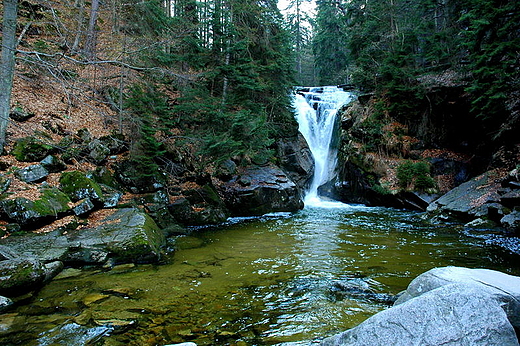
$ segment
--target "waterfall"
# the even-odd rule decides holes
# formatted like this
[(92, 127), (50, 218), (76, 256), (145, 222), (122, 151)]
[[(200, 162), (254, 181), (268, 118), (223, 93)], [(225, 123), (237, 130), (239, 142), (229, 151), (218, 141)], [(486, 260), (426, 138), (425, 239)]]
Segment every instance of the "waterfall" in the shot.
[(315, 165), (313, 179), (309, 188), (305, 196), (304, 202), (306, 206), (322, 206), (326, 202), (320, 199), (318, 192), (319, 187), (334, 178), (337, 159), (337, 151), (333, 144), (333, 137), (337, 123), (336, 114), (339, 109), (353, 98), (352, 94), (334, 86), (327, 86), (325, 87), (319, 87), (303, 88), (297, 89), (298, 93), (293, 97), (293, 104), (296, 110), (296, 115), (299, 126), (299, 130), (306, 140), (315, 161)]

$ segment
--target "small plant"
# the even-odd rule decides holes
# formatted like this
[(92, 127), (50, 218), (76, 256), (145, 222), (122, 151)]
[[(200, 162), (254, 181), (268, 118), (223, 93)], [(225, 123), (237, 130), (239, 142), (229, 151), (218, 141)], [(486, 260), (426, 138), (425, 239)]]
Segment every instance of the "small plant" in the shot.
[(401, 164), (397, 168), (397, 177), (400, 187), (404, 189), (413, 190), (425, 191), (426, 190), (435, 188), (436, 184), (433, 178), (431, 177), (429, 164), (423, 161), (415, 162), (408, 160)]

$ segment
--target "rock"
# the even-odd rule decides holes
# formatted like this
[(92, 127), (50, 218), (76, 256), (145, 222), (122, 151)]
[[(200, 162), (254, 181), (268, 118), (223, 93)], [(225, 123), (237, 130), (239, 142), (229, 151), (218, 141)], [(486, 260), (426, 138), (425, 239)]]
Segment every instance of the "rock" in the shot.
[(519, 235), (520, 235), (520, 211), (516, 210), (503, 217), (500, 221), (501, 225), (508, 230), (514, 232)]
[(198, 345), (192, 342), (182, 342), (184, 343), (173, 344), (163, 345), (166, 346), (196, 346)]
[(23, 109), (19, 107), (17, 107), (9, 112), (9, 117), (12, 119), (18, 122), (23, 122), (35, 116), (35, 114), (34, 113), (30, 113)]
[(177, 223), (187, 226), (196, 226), (222, 223), (228, 218), (228, 212), (223, 203), (219, 204), (214, 201), (215, 205), (208, 203), (201, 203), (193, 205), (190, 202), (187, 198), (178, 198), (170, 204), (168, 206), (169, 213)]
[(10, 299), (6, 297), (0, 296), (0, 313), (2, 313), (8, 309), (9, 307), (13, 305), (13, 301)]
[(288, 175), (291, 180), (297, 184), (301, 191), (305, 191), (309, 184), (312, 178), (314, 170), (314, 161), (312, 154), (304, 137), (299, 133), (297, 137), (286, 140), (281, 140), (277, 146), (278, 157), (280, 158), (280, 166)]
[[(300, 196), (298, 188), (295, 183), (290, 180), (285, 173), (275, 166), (271, 165), (261, 167), (255, 166), (244, 169), (240, 171), (240, 175), (235, 176), (230, 181), (223, 184), (219, 187), (219, 191), (232, 215), (241, 216), (261, 215), (273, 212), (295, 212), (303, 207), (303, 202)], [(240, 183), (246, 179), (250, 184)]]
[(498, 191), (501, 187), (494, 171), (489, 171), (460, 185), (439, 198), (428, 206), (427, 211), (431, 212), (434, 211), (444, 213), (461, 219), (470, 220), (479, 217), (488, 215), (488, 206), (501, 200)]
[(105, 147), (109, 149), (111, 155), (113, 155), (121, 153), (127, 150), (127, 144), (125, 140), (124, 135), (120, 134), (113, 134), (105, 136), (99, 138), (99, 140)]
[(519, 345), (514, 328), (520, 327), (520, 278), (491, 270), (449, 267), (430, 270), (413, 280), (406, 291), (390, 309), (378, 313), (356, 327), (340, 334), (326, 339), (321, 343), (325, 346), (354, 345), (432, 345), (449, 345), (453, 346), (464, 345)]
[(514, 188), (516, 189), (506, 189), (504, 192), (500, 197), (500, 202), (505, 206), (512, 208), (516, 206), (520, 206), (520, 189)]
[(116, 207), (123, 195), (123, 193), (109, 186), (101, 184), (99, 184), (103, 194), (103, 201), (104, 199), (103, 206), (105, 208), (111, 208)]
[(86, 214), (93, 210), (95, 207), (90, 198), (86, 198), (81, 200), (73, 207), (73, 210), (74, 214), (78, 216)]
[(237, 168), (237, 166), (234, 161), (233, 161), (229, 159), (219, 164), (217, 171), (216, 176), (223, 181), (227, 181), (230, 180), (233, 175), (236, 174)]
[(71, 202), (67, 195), (55, 188), (44, 188), (40, 190), (41, 194), (40, 199), (33, 201), (23, 197), (12, 199), (8, 199), (0, 201), (0, 207), (4, 212), (8, 218), (22, 225), (30, 225), (43, 222), (47, 219), (57, 218), (70, 212), (71, 208), (68, 204)]
[(0, 175), (0, 195), (6, 192), (9, 188), (11, 183), (11, 179), (6, 177), (2, 175)]
[(34, 162), (39, 161), (45, 158), (52, 150), (52, 146), (48, 145), (33, 137), (25, 137), (17, 140), (11, 153), (18, 161), (25, 162)]
[(161, 248), (165, 243), (164, 235), (152, 219), (147, 215), (135, 209), (128, 208), (117, 210), (104, 220), (100, 226), (92, 229), (77, 231), (71, 231), (66, 235), (69, 246), (69, 250), (66, 258), (71, 261), (80, 260), (84, 262), (103, 264), (106, 260), (106, 254), (113, 258), (119, 263), (126, 263), (130, 262), (139, 263), (148, 263), (158, 261), (161, 257), (162, 253)]
[(39, 162), (49, 173), (55, 173), (60, 172), (66, 169), (66, 164), (57, 157), (54, 155), (49, 155)]
[(33, 258), (17, 257), (17, 258), (0, 261), (0, 294), (10, 296), (18, 296), (39, 288), (44, 283), (57, 274), (58, 269), (53, 265), (46, 267), (39, 261)]
[(143, 172), (139, 162), (131, 160), (126, 160), (118, 163), (115, 168), (115, 177), (120, 183), (134, 193), (147, 193), (154, 192), (163, 188), (166, 180), (165, 175), (159, 171), (147, 174)]
[(95, 228), (76, 230), (68, 230), (67, 234), (63, 235), (56, 231), (40, 234), (29, 233), (15, 237), (10, 237), (0, 240), (0, 243), (7, 246), (15, 252), (35, 257), (48, 262), (59, 260), (69, 265), (83, 265), (88, 264), (103, 265), (109, 257), (116, 263), (144, 263), (157, 262), (162, 256), (161, 248), (165, 243), (164, 234), (149, 216), (134, 208), (114, 210), (112, 214), (102, 221), (101, 225)]
[(87, 147), (88, 153), (87, 158), (88, 156), (89, 160), (98, 165), (105, 161), (107, 157), (110, 153), (110, 149), (103, 144), (99, 139), (95, 139), (88, 143)]
[(28, 183), (38, 182), (44, 180), (50, 173), (40, 164), (35, 164), (30, 166), (17, 170), (15, 174), (21, 180)]
[(38, 341), (38, 345), (92, 345), (102, 337), (109, 334), (113, 328), (105, 326), (88, 327), (73, 323), (69, 323), (64, 325), (60, 325), (39, 335)]
[(60, 186), (63, 191), (69, 196), (72, 201), (78, 201), (82, 199), (89, 198), (93, 203), (99, 202), (103, 203), (104, 199), (103, 193), (100, 186), (96, 182), (91, 179), (87, 177), (85, 173), (79, 171), (63, 172), (60, 178)]

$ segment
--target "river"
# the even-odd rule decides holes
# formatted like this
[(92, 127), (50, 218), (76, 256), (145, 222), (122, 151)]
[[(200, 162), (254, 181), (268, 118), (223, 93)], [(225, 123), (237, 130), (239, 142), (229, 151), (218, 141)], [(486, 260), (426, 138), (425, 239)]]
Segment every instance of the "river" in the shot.
[(495, 269), (520, 276), (519, 257), (506, 249), (494, 244), (497, 238), (471, 236), (462, 226), (454, 224), (434, 224), (422, 219), (420, 213), (391, 209), (344, 205), (336, 208), (308, 208), (294, 215), (274, 215), (253, 219), (231, 219), (227, 225), (196, 230), (191, 236), (182, 236), (170, 243), (170, 253), (164, 263), (159, 265), (124, 265), (109, 269), (68, 269), (19, 307), (0, 317), (0, 345), (161, 345), (189, 341), (202, 345), (309, 345), (325, 337), (354, 326), (387, 306), (388, 298), (404, 290), (410, 281), (419, 274), (434, 267), (454, 265)]

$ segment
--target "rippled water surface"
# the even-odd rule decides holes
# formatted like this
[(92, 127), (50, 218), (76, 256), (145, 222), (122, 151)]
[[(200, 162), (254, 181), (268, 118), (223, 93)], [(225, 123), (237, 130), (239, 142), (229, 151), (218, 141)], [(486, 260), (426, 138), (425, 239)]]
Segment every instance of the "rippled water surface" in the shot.
[(309, 345), (325, 337), (354, 326), (387, 306), (391, 297), (404, 289), (415, 276), (434, 267), (451, 265), (497, 269), (516, 275), (520, 274), (519, 257), (489, 242), (485, 238), (467, 237), (460, 226), (437, 226), (421, 220), (419, 214), (391, 209), (347, 206), (339, 208), (311, 208), (290, 216), (275, 216), (232, 223), (222, 227), (196, 231), (194, 235), (179, 238), (167, 263), (162, 265), (119, 266), (111, 270), (67, 270), (35, 296), (16, 309), (0, 316), (0, 345), (161, 345), (189, 341), (202, 345)]

